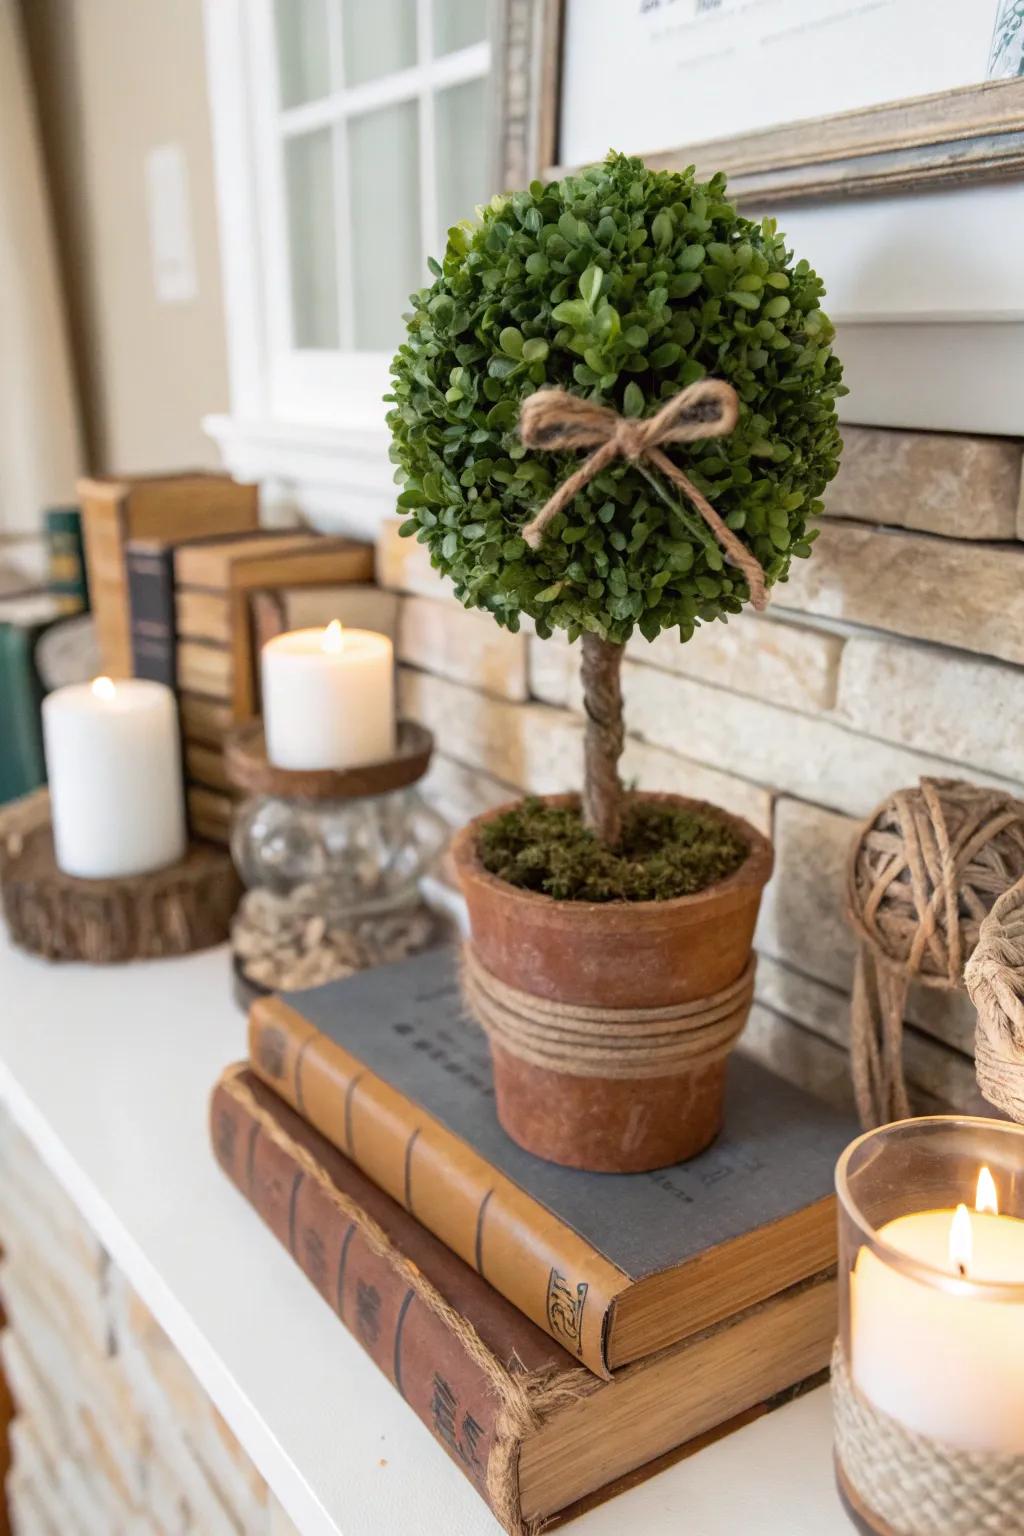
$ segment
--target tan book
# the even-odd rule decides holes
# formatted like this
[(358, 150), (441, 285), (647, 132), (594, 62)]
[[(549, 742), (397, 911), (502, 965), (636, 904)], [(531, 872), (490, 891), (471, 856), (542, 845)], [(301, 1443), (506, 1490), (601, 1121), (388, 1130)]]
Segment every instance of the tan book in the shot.
[(345, 627), (368, 629), (395, 638), (400, 600), (398, 595), (371, 585), (346, 585), (286, 587), (253, 591), (250, 595), (250, 612), (256, 650), (277, 634), (299, 629), (325, 627), (336, 619)]
[(201, 695), (183, 692), (179, 696), (179, 711), (183, 734), (186, 740), (221, 748), (226, 735), (233, 725), (232, 711), (229, 703)]
[(254, 528), (258, 521), (258, 487), (240, 484), (226, 475), (189, 472), (175, 475), (81, 479), (76, 486), (81, 506), (83, 535), (91, 598), (104, 669), (112, 676), (131, 676), (132, 668), (131, 626), (124, 547), (131, 538), (185, 539), (218, 533), (231, 534)]
[[(227, 599), (225, 644), (231, 657), (229, 697), (236, 722), (245, 722), (258, 711), (257, 656), (249, 613), (248, 594), (256, 588), (369, 582), (373, 573), (373, 552), (371, 546), (305, 531), (289, 531), (255, 539), (215, 541), (181, 547), (175, 553), (176, 604), (180, 635), (191, 636), (189, 616), (191, 599), (199, 592)], [(202, 636), (211, 639), (223, 620), (209, 604), (201, 610)], [(188, 690), (194, 686), (181, 678), (180, 685)]]
[(228, 593), (211, 591), (203, 589), (177, 589), (175, 596), (176, 629), (179, 636), (194, 639), (203, 639), (227, 645), (230, 639), (230, 624), (231, 606)]
[(185, 767), (188, 781), (237, 797), (238, 793), (227, 776), (222, 749), (186, 739), (185, 746)]
[(233, 681), (232, 653), (227, 647), (199, 641), (181, 640), (177, 647), (177, 673), (179, 685), (183, 690), (230, 704)]
[(186, 791), (186, 801), (190, 828), (195, 835), (222, 844), (227, 844), (230, 838), (231, 821), (236, 802), (221, 792), (191, 784)]

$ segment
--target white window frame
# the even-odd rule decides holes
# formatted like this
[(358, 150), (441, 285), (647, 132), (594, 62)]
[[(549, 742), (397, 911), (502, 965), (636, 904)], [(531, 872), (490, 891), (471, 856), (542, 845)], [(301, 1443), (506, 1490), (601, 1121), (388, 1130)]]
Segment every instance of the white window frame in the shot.
[[(208, 417), (204, 423), (233, 474), (268, 482), (269, 500), (285, 500), (320, 526), (370, 537), (395, 501), (385, 419), (390, 353), (294, 347), (283, 165), (284, 138), (305, 129), (327, 126), (342, 139), (351, 116), (407, 99), (418, 102), (421, 235), (426, 251), (440, 254), (442, 232), (437, 227), (434, 117), (436, 92), (490, 74), (494, 41), (485, 41), (435, 59), (432, 55), (432, 0), (417, 0), (418, 63), (381, 79), (335, 91), (314, 102), (287, 108), (280, 107), (272, 0), (204, 0), (206, 54), (219, 216), (231, 404), (230, 414)], [(344, 268), (348, 206), (344, 152), (334, 155), (340, 327), (343, 343), (351, 334), (350, 292)], [(342, 79), (339, 8), (329, 7), (332, 80)], [(499, 90), (491, 95), (497, 113)]]

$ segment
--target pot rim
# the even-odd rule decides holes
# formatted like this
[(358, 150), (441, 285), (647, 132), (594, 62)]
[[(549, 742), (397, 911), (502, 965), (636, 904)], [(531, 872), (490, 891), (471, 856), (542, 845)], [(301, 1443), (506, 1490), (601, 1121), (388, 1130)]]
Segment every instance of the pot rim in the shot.
[[(762, 889), (769, 879), (775, 862), (772, 841), (746, 820), (710, 802), (665, 791), (637, 790), (628, 792), (632, 798), (664, 803), (682, 808), (709, 812), (736, 831), (748, 845), (748, 856), (734, 872), (694, 893), (663, 900), (590, 902), (558, 898), (516, 886), (485, 870), (476, 845), (480, 827), (521, 804), (527, 796), (523, 794), (475, 817), (458, 830), (451, 845), (451, 855), (460, 879), (470, 878), (479, 885), (491, 888), (505, 901), (515, 901), (553, 913), (658, 914), (670, 915), (693, 909), (708, 901), (750, 887)], [(549, 806), (579, 803), (579, 793), (561, 793), (533, 796)]]

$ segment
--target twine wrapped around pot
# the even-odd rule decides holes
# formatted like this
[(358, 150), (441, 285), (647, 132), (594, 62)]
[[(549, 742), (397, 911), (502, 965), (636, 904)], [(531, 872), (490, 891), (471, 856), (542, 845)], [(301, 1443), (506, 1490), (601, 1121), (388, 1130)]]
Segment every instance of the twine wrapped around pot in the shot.
[(977, 943), (980, 927), (997, 898), (1024, 874), (1024, 805), (1005, 793), (954, 780), (922, 779), (918, 788), (899, 791), (880, 805), (861, 829), (852, 846), (847, 871), (847, 913), (860, 941), (854, 980), (851, 1020), (851, 1058), (858, 1112), (866, 1129), (910, 1113), (902, 1062), (903, 1023), (908, 987), (914, 978), (931, 987), (952, 991), (962, 985), (963, 966)]
[(976, 1042), (976, 1072), (980, 1090), (987, 1100), (1019, 1123), (1024, 1123), (1024, 879), (1000, 896), (981, 926), (978, 942), (965, 971), (965, 984), (977, 1011)]
[(843, 1473), (867, 1511), (898, 1536), (1024, 1536), (1024, 1456), (970, 1451), (940, 1443), (907, 1428), (874, 1406), (854, 1385), (838, 1341), (833, 1352), (831, 1383), (837, 1457)]

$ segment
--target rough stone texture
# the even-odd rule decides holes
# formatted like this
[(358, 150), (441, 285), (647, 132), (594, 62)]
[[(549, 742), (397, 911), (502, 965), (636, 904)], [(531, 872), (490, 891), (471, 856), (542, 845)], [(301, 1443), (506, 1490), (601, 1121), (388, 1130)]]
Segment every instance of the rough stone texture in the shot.
[[(854, 815), (865, 816), (896, 787), (913, 784), (922, 776), (958, 777), (957, 769), (946, 760), (860, 736), (827, 719), (798, 714), (769, 704), (627, 662), (623, 671), (627, 729), (646, 740), (726, 772), (753, 779), (777, 790)], [(990, 775), (974, 774), (975, 779), (1017, 792), (1014, 783)]]
[(527, 699), (527, 635), (514, 634), (499, 627), (488, 614), (464, 609), (456, 603), (409, 595), (402, 600), (399, 613), (396, 650), (399, 660), (500, 697), (521, 701)]
[(516, 797), (521, 792), (516, 786), (473, 768), (468, 768), (453, 758), (435, 752), (428, 773), (420, 786), (426, 798), (452, 827), (457, 827), (490, 809)]
[(844, 446), (838, 475), (824, 493), (827, 514), (967, 539), (1011, 539), (1017, 536), (1016, 521), (1021, 482), (1021, 443), (996, 438), (939, 433), (896, 431), (870, 427), (845, 426), (842, 433)]
[(0, 1291), (8, 1326), (0, 1338), (0, 1357), (18, 1406), (12, 1429), (13, 1466), (7, 1488), (15, 1529), (20, 1533), (44, 1532), (46, 1536), (100, 1536), (121, 1531), (152, 1536), (297, 1536), (290, 1521), (161, 1328), (114, 1266), (24, 1136), (0, 1116), (0, 1225), (7, 1254), (0, 1269)]
[[(848, 1052), (850, 1006), (848, 994), (762, 955), (758, 963), (755, 994), (759, 1002)], [(913, 1095), (924, 1095), (930, 1100), (974, 1114), (987, 1114), (975, 1079), (973, 1059), (934, 1040), (911, 1024), (904, 1031), (904, 1060), (907, 1080)]]
[[(784, 620), (775, 621), (742, 615), (703, 627), (690, 642), (681, 645), (676, 631), (664, 631), (651, 643), (636, 633), (626, 647), (628, 659), (702, 682), (808, 712), (831, 709), (835, 702), (837, 673), (843, 639), (838, 635)], [(561, 635), (545, 640), (530, 638), (530, 684), (535, 696), (579, 707), (579, 645), (570, 647)], [(549, 697), (556, 687), (561, 697)]]
[[(845, 918), (845, 874), (848, 852), (860, 824), (858, 820), (782, 796), (775, 804), (774, 833), (776, 864), (773, 878), (765, 890), (755, 942), (760, 952), (847, 993), (851, 989), (856, 948), (855, 937)], [(947, 993), (916, 984), (908, 995), (908, 1018), (924, 1032), (968, 1055), (973, 1053), (975, 1013), (965, 993)]]
[(630, 738), (626, 743), (621, 766), (623, 781), (645, 790), (660, 790), (706, 801), (749, 821), (759, 830), (770, 836), (772, 825), (772, 797), (769, 791), (750, 782)]
[(517, 704), (487, 697), (471, 689), (422, 672), (402, 667), (399, 671), (399, 702), (403, 714), (428, 726), (433, 731), (438, 750), (472, 768), (478, 768), (528, 791), (548, 793), (579, 789), (582, 770), (582, 722), (565, 712), (539, 704)]
[(789, 581), (774, 590), (774, 601), (782, 608), (845, 621), (1019, 663), (1024, 662), (1024, 546), (988, 545), (919, 534), (868, 528), (849, 521), (824, 521), (811, 560), (794, 561)]
[(418, 543), (415, 538), (403, 538), (399, 536), (400, 520), (389, 520), (381, 525), (376, 546), (376, 578), (379, 585), (389, 590), (415, 594), (455, 602), (451, 585), (431, 566), (427, 546)]
[(787, 1018), (760, 1002), (754, 1002), (738, 1048), (781, 1076), (823, 1099), (836, 1108), (854, 1114), (854, 1103), (848, 1056), (845, 1050)]
[(1024, 668), (970, 657), (958, 652), (883, 639), (855, 637), (846, 644), (841, 661), (837, 715), (851, 727), (912, 748), (932, 751), (961, 763), (1018, 778), (1024, 775)]

